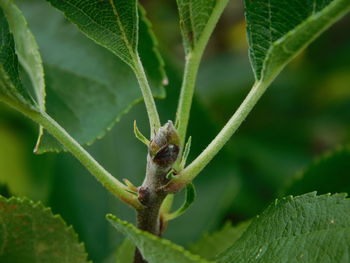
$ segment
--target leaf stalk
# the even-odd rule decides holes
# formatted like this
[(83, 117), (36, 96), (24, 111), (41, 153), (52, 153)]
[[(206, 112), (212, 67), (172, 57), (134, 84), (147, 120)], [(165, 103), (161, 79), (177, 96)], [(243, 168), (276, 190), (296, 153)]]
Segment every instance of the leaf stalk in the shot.
[(53, 136), (70, 152), (80, 161), (82, 165), (86, 167), (93, 176), (108, 190), (117, 197), (128, 204), (136, 209), (140, 209), (142, 205), (138, 200), (136, 196), (128, 192), (126, 186), (108, 172), (77, 142), (53, 119), (45, 112), (35, 112), (21, 111), (26, 115), (38, 123), (43, 127)]
[(193, 97), (199, 66), (205, 49), (211, 35), (223, 11), (228, 4), (229, 0), (221, 0), (217, 1), (216, 5), (206, 25), (201, 34), (201, 36), (197, 42), (195, 43), (195, 47), (187, 53), (184, 74), (176, 116), (176, 127), (178, 130), (181, 142), (180, 147), (182, 149), (184, 145), (186, 136), (187, 129)]
[(271, 81), (267, 82), (257, 82), (255, 83), (245, 99), (227, 123), (219, 133), (214, 139), (197, 158), (169, 182), (165, 188), (170, 192), (176, 192), (180, 190), (192, 181), (206, 166), (223, 147), (231, 137), (237, 130), (258, 101), (264, 93)]
[(150, 124), (150, 130), (151, 138), (153, 138), (155, 134), (155, 132), (159, 129), (161, 125), (159, 116), (153, 96), (145, 71), (140, 58), (138, 54), (136, 54), (134, 60), (134, 65), (133, 69), (139, 84), (143, 97), (148, 115), (149, 120)]

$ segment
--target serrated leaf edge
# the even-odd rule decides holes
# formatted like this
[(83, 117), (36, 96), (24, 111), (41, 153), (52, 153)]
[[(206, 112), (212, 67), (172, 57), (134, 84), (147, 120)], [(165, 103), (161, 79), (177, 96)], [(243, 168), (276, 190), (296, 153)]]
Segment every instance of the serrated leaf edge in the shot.
[[(159, 66), (158, 69), (162, 77), (162, 81), (159, 85), (160, 89), (161, 88), (168, 85), (168, 78), (165, 69), (165, 63), (159, 51), (159, 43), (157, 38), (153, 30), (152, 31), (153, 26), (151, 22), (148, 18), (146, 9), (139, 3), (138, 8), (142, 16), (139, 16), (139, 20), (141, 21), (141, 20), (145, 23), (147, 27), (147, 31), (152, 41), (153, 45), (152, 49), (155, 55), (159, 62)], [(166, 95), (166, 91), (167, 90), (163, 89), (165, 91), (159, 96), (163, 99)]]
[(318, 156), (312, 160), (311, 164), (308, 165), (297, 172), (292, 179), (287, 185), (284, 189), (287, 189), (295, 183), (301, 180), (309, 170), (311, 170), (317, 166), (322, 164), (326, 162), (331, 158), (335, 156), (344, 152), (349, 152), (350, 155), (350, 145), (339, 145), (334, 149), (330, 150)]
[[(255, 221), (259, 219), (260, 215), (262, 215), (266, 213), (269, 209), (274, 208), (281, 205), (284, 205), (290, 202), (307, 197), (316, 198), (314, 199), (323, 198), (320, 200), (325, 200), (324, 198), (335, 197), (337, 197), (342, 201), (350, 201), (350, 199), (346, 197), (349, 195), (346, 193), (336, 193), (332, 194), (330, 193), (319, 195), (317, 195), (317, 191), (312, 192), (297, 196), (289, 195), (285, 197), (277, 199), (265, 208), (260, 214), (255, 216), (252, 221), (251, 223), (241, 236), (233, 245), (237, 242), (238, 242), (243, 238), (245, 237), (245, 233), (249, 232), (252, 226), (253, 228)], [(228, 249), (217, 255), (215, 259), (217, 262), (221, 262), (220, 259), (221, 258), (225, 255), (226, 251), (230, 249), (230, 246)], [(309, 231), (300, 235), (293, 235), (295, 236), (293, 237), (313, 233)], [(321, 230), (314, 231), (312, 232), (316, 232), (325, 231), (329, 229), (319, 229)], [(273, 240), (275, 241), (280, 239), (287, 238), (283, 236)]]
[[(80, 144), (83, 145), (90, 146), (98, 140), (102, 139), (109, 131), (111, 131), (115, 124), (119, 122), (123, 116), (127, 114), (134, 106), (144, 101), (142, 97), (140, 97), (131, 102), (128, 106), (124, 108), (124, 110), (119, 113), (110, 123), (110, 124), (105, 127), (105, 128), (101, 130), (100, 134), (98, 135), (94, 138), (86, 142)], [(37, 152), (36, 151), (37, 154), (50, 153), (54, 153), (67, 152), (67, 151), (62, 145), (62, 149), (54, 148), (50, 148), (44, 147), (46, 148), (40, 148), (40, 146)], [(154, 98), (159, 99), (164, 99), (163, 95), (159, 95), (161, 96), (154, 96)]]
[(92, 263), (92, 261), (87, 261), (88, 257), (88, 256), (84, 242), (80, 242), (78, 234), (75, 231), (72, 225), (68, 225), (59, 214), (55, 214), (53, 213), (51, 208), (43, 205), (42, 202), (35, 202), (30, 199), (26, 197), (17, 197), (13, 196), (9, 198), (6, 198), (0, 195), (0, 202), (3, 201), (7, 203), (15, 202), (16, 203), (23, 204), (27, 204), (34, 208), (35, 209), (40, 209), (45, 213), (46, 213), (53, 218), (59, 221), (63, 226), (68, 235), (69, 234), (73, 236), (77, 243), (85, 254), (85, 259), (87, 263)]

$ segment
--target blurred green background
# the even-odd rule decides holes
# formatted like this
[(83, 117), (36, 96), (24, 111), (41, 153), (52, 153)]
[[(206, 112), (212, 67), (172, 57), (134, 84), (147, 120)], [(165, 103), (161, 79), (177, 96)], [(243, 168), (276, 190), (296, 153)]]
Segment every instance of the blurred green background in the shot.
[[(204, 232), (209, 232), (219, 228), (228, 220), (237, 223), (256, 215), (272, 200), (281, 195), (298, 174), (312, 163), (314, 158), (343, 145), (349, 145), (350, 139), (350, 16), (348, 15), (324, 34), (290, 64), (276, 80), (238, 131), (223, 150), (195, 181), (198, 194), (196, 201), (186, 214), (170, 223), (165, 237), (183, 245), (193, 242)], [(33, 155), (38, 130), (37, 125), (1, 103), (0, 112), (0, 191), (3, 196), (26, 196), (34, 200), (39, 200), (49, 206), (75, 228), (94, 262), (104, 262), (122, 240), (122, 236), (109, 226), (104, 214), (111, 212), (124, 219), (134, 222), (134, 212), (112, 196), (68, 153)], [(198, 155), (213, 138), (238, 106), (251, 87), (253, 80), (253, 74), (249, 64), (242, 2), (232, 0), (218, 25), (206, 51), (200, 70), (188, 134), (192, 136), (191, 160)], [(140, 129), (146, 132), (148, 128), (144, 105), (140, 103), (121, 119), (105, 137), (86, 147), (115, 177), (128, 179), (137, 184), (141, 183), (144, 175), (147, 149), (133, 136), (133, 120), (137, 120)], [(184, 57), (178, 23), (176, 1), (164, 1), (148, 0), (143, 2), (153, 23), (166, 64), (169, 80), (166, 99), (157, 101), (163, 122), (174, 118), (181, 81)], [(342, 160), (335, 162), (330, 169), (321, 169), (329, 179), (321, 189), (316, 175), (304, 190), (337, 191), (350, 190), (349, 174), (350, 158), (348, 153)], [(183, 193), (176, 198), (177, 203), (182, 201)]]

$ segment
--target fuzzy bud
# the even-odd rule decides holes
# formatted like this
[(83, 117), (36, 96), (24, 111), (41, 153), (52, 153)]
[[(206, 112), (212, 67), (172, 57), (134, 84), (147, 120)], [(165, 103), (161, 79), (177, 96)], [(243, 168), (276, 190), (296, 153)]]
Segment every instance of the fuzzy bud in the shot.
[(160, 128), (153, 139), (151, 141), (149, 147), (149, 152), (152, 159), (156, 164), (162, 167), (167, 167), (172, 165), (177, 159), (179, 153), (179, 149), (180, 139), (178, 134), (172, 122), (168, 121), (165, 125)]

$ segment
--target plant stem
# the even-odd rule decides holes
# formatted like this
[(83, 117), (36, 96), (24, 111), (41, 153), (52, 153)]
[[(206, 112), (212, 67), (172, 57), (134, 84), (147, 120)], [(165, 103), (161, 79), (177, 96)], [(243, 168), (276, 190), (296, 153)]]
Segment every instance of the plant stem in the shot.
[[(142, 208), (137, 210), (137, 227), (142, 230), (148, 232), (157, 236), (161, 236), (162, 230), (160, 219), (160, 208), (167, 194), (162, 188), (168, 181), (165, 177), (170, 167), (161, 167), (155, 163), (150, 155), (148, 155), (147, 160), (147, 170), (145, 180), (142, 185), (139, 189), (139, 199), (143, 205)], [(137, 247), (135, 250), (134, 263), (146, 263)]]
[(181, 141), (180, 148), (183, 148), (185, 141), (186, 134), (193, 97), (197, 75), (201, 59), (206, 46), (211, 35), (224, 9), (227, 5), (229, 0), (221, 0), (216, 2), (216, 5), (205, 27), (201, 33), (200, 37), (196, 43), (194, 49), (189, 52), (186, 56), (186, 61), (183, 80), (180, 95), (176, 116), (176, 122)]
[(168, 183), (166, 187), (165, 187), (167, 191), (172, 192), (177, 192), (193, 180), (214, 157), (218, 153), (231, 137), (239, 127), (264, 93), (270, 82), (256, 82), (247, 96), (238, 109), (219, 133), (214, 139), (200, 155), (190, 164)]
[(155, 235), (160, 235), (159, 211), (166, 194), (161, 187), (165, 185), (168, 181), (166, 175), (170, 169), (169, 166), (163, 167), (154, 162), (152, 157), (148, 154), (147, 161), (147, 168), (145, 180), (139, 190), (139, 199), (144, 206), (138, 210), (137, 224), (140, 229), (151, 233)]
[(180, 138), (181, 146), (184, 146), (185, 140), (190, 113), (197, 76), (199, 66), (202, 54), (197, 54), (201, 52), (190, 52), (186, 57), (186, 63), (185, 65), (183, 81), (181, 89), (179, 101), (177, 111), (177, 118), (176, 120), (177, 128)]
[(134, 71), (140, 86), (141, 90), (144, 100), (150, 124), (150, 130), (151, 138), (153, 138), (155, 134), (155, 130), (156, 132), (160, 127), (161, 126), (159, 117), (155, 102), (153, 97), (152, 92), (150, 87), (141, 61), (139, 55), (136, 55), (134, 61)]
[(65, 131), (59, 124), (46, 113), (30, 112), (25, 112), (21, 111), (26, 115), (38, 123), (48, 131), (52, 135), (69, 151), (78, 159), (103, 186), (113, 194), (123, 201), (137, 209), (142, 207), (136, 196), (126, 191), (126, 187), (119, 180), (114, 177), (101, 166), (88, 152)]
[[(160, 209), (163, 202), (167, 195), (163, 188), (169, 181), (167, 175), (175, 161), (177, 160), (179, 152), (178, 141), (178, 135), (171, 121), (170, 121), (157, 130), (154, 138), (149, 145), (149, 151), (147, 157), (147, 162), (146, 175), (142, 185), (138, 189), (139, 196), (137, 197), (143, 206), (137, 210), (137, 227), (142, 230), (153, 234), (159, 236), (162, 234), (165, 224), (161, 222), (160, 213)], [(139, 251), (136, 248), (134, 260), (134, 263), (145, 263)]]

